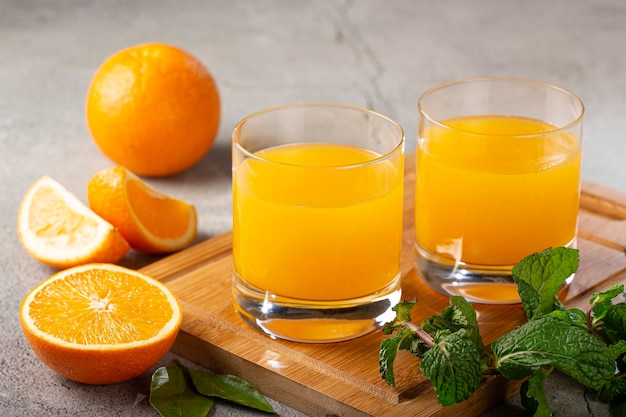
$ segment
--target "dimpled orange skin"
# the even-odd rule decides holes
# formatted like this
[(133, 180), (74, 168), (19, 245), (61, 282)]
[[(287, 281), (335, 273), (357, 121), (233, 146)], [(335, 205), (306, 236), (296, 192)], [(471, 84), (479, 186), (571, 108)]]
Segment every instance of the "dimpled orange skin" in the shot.
[(96, 71), (89, 87), (86, 100), (86, 122), (93, 139), (101, 151), (113, 161), (142, 176), (159, 177), (172, 175), (185, 170), (199, 162), (211, 148), (215, 140), (220, 119), (220, 99), (216, 84), (212, 76), (200, 61), (182, 49), (161, 43), (148, 43), (124, 49), (109, 57)]
[(130, 349), (118, 349), (100, 350), (87, 346), (82, 349), (70, 348), (60, 345), (51, 344), (48, 340), (41, 339), (32, 333), (24, 332), (25, 336), (31, 347), (43, 363), (60, 375), (70, 380), (92, 385), (121, 383), (132, 379), (146, 372), (164, 356), (169, 351), (175, 340), (176, 333), (170, 338), (159, 341), (148, 347), (140, 346)]

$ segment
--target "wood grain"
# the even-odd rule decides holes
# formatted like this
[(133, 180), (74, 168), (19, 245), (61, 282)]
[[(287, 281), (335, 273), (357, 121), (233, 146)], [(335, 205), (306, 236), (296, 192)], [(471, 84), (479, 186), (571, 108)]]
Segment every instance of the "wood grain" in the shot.
[[(161, 280), (179, 297), (184, 310), (182, 330), (173, 348), (174, 352), (194, 362), (217, 372), (235, 374), (254, 384), (266, 395), (312, 416), (446, 417), (451, 416), (476, 416), (518, 391), (519, 384), (495, 377), (485, 380), (471, 399), (451, 407), (442, 407), (437, 403), (433, 388), (420, 372), (418, 359), (405, 352), (400, 352), (395, 367), (397, 387), (391, 388), (381, 379), (378, 368), (378, 351), (383, 335), (379, 332), (351, 341), (332, 344), (302, 344), (271, 339), (250, 329), (239, 318), (234, 311), (231, 289), (232, 258), (232, 238), (230, 232), (208, 240), (142, 268), (142, 272)], [(626, 245), (626, 195), (596, 184), (583, 182), (578, 242), (581, 258), (580, 268), (573, 283), (561, 292), (560, 296), (567, 306), (585, 307), (592, 292), (604, 289), (615, 282), (626, 283), (626, 257), (623, 249)], [(413, 158), (407, 156), (405, 196), (404, 243), (401, 263), (403, 299), (417, 297), (419, 302), (413, 315), (414, 322), (439, 313), (448, 305), (448, 298), (432, 290), (420, 281), (413, 267), (413, 205), (415, 174)], [(506, 306), (475, 305), (482, 334), (486, 344), (524, 322), (525, 317), (520, 305)]]

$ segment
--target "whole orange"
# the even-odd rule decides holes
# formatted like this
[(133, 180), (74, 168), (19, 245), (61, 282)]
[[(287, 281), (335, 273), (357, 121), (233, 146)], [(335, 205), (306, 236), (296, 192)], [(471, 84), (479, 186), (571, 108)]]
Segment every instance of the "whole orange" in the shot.
[(147, 43), (122, 50), (107, 58), (93, 76), (86, 98), (86, 121), (93, 139), (102, 152), (113, 161), (140, 176), (161, 177), (178, 173), (198, 163), (213, 146), (220, 121), (220, 98), (214, 78), (203, 64), (196, 58), (182, 49), (162, 43)]

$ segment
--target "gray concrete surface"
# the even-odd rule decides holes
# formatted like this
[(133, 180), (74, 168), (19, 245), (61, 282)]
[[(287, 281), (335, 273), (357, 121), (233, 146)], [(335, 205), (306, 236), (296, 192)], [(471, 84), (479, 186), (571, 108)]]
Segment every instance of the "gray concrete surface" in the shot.
[[(130, 382), (112, 386), (87, 386), (66, 381), (48, 370), (33, 354), (22, 335), (18, 318), (19, 303), (28, 290), (55, 271), (29, 257), (20, 246), (15, 227), (18, 205), (28, 186), (43, 174), (52, 176), (85, 201), (86, 180), (98, 170), (112, 165), (91, 142), (84, 120), (84, 98), (92, 73), (107, 56), (124, 47), (153, 40), (170, 43), (191, 51), (209, 67), (218, 82), (223, 102), (223, 115), (216, 146), (200, 164), (176, 177), (149, 181), (158, 188), (193, 202), (199, 211), (199, 241), (230, 230), (230, 133), (235, 123), (248, 114), (270, 106), (303, 101), (327, 101), (365, 106), (383, 112), (398, 121), (405, 128), (410, 150), (414, 147), (417, 97), (434, 84), (459, 78), (484, 75), (518, 76), (556, 83), (580, 95), (586, 106), (583, 177), (626, 192), (626, 3), (619, 0), (568, 0), (462, 1), (440, 0), (279, 1), (51, 0), (0, 0), (0, 224), (0, 416), (156, 416), (146, 401), (149, 374)], [(608, 416), (608, 410), (574, 382), (556, 375), (549, 380), (549, 398), (560, 417)], [(260, 415), (221, 403), (209, 414), (214, 417)], [(515, 399), (487, 414), (491, 417), (518, 415)], [(138, 268), (156, 258), (132, 253), (122, 263)], [(301, 416), (297, 412), (274, 402), (281, 416)], [(168, 355), (161, 363), (170, 363), (173, 355)]]

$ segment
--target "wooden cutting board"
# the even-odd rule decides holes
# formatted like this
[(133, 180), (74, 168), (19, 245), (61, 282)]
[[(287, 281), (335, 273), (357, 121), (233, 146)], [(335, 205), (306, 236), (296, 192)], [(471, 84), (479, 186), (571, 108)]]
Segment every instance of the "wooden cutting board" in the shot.
[[(404, 351), (399, 354), (395, 366), (397, 388), (389, 387), (380, 377), (378, 366), (378, 348), (384, 335), (378, 332), (353, 341), (331, 344), (303, 344), (274, 340), (247, 327), (234, 312), (231, 293), (232, 245), (231, 233), (227, 233), (203, 242), (142, 268), (142, 272), (161, 280), (179, 297), (184, 311), (182, 329), (172, 350), (179, 355), (216, 372), (234, 374), (251, 382), (264, 394), (311, 416), (345, 416), (410, 417), (477, 416), (518, 391), (519, 384), (496, 377), (486, 380), (469, 400), (451, 407), (443, 407), (438, 404), (431, 383), (419, 372), (418, 359)], [(583, 182), (579, 230), (580, 268), (573, 283), (558, 295), (568, 307), (586, 308), (591, 293), (605, 289), (613, 283), (626, 283), (626, 195), (590, 182)], [(415, 168), (412, 156), (407, 156), (404, 237), (402, 261), (402, 286), (404, 299), (418, 298), (419, 302), (412, 316), (416, 322), (442, 311), (448, 304), (448, 298), (433, 291), (419, 280), (413, 266), (413, 207)], [(525, 321), (525, 315), (520, 305), (506, 306), (475, 305), (484, 343), (491, 343), (494, 339)]]

